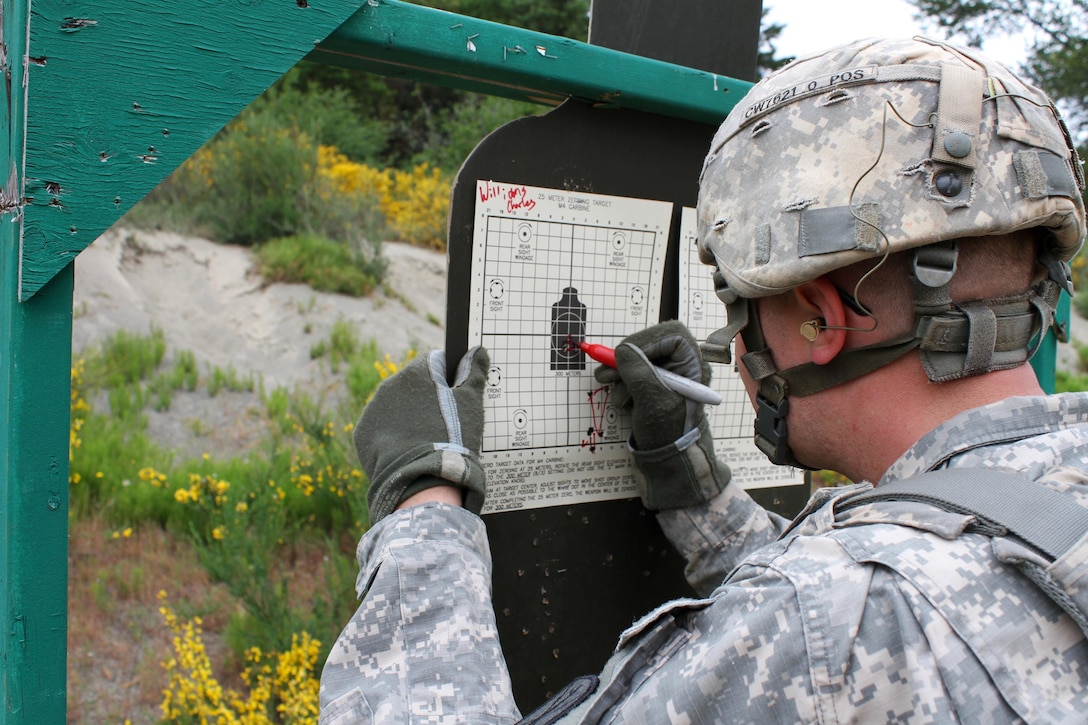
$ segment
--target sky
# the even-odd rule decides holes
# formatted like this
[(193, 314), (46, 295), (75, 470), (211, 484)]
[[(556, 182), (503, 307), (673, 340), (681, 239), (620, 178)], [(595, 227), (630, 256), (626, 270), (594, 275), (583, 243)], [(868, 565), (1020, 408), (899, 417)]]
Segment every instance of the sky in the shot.
[[(920, 21), (914, 19), (915, 9), (907, 0), (763, 0), (764, 9), (769, 9), (766, 21), (786, 25), (776, 45), (779, 56), (804, 55), (860, 38), (876, 36), (908, 37), (918, 34), (936, 36)], [(1002, 36), (988, 39), (983, 47), (986, 54), (1010, 66), (1016, 66), (1025, 56), (1023, 39), (1017, 37)]]

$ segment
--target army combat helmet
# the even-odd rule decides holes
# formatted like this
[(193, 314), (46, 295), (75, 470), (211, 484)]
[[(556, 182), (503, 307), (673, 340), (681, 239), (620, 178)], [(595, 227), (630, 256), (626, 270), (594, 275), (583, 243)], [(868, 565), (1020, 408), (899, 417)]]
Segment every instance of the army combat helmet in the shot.
[[(807, 396), (864, 375), (918, 348), (929, 379), (938, 382), (1019, 366), (1028, 359), (1052, 321), (1060, 289), (1072, 290), (1069, 262), (1084, 241), (1083, 169), (1066, 128), (1050, 99), (1003, 67), (971, 50), (917, 37), (913, 40), (865, 40), (794, 62), (757, 84), (730, 114), (716, 134), (702, 171), (698, 207), (700, 257), (713, 266), (717, 294), (727, 306), (729, 325), (711, 335), (702, 349), (707, 360), (730, 363), (730, 342), (740, 333), (748, 350), (742, 361), (758, 384), (756, 442), (774, 463), (802, 466), (789, 450), (786, 420), (790, 396)], [(827, 366), (808, 364), (778, 371), (765, 344), (752, 300), (777, 295), (843, 267), (912, 249), (915, 328), (906, 336), (843, 352)], [(1048, 276), (1023, 296), (956, 305), (950, 300), (949, 285), (956, 268), (956, 239), (1002, 234), (1033, 228), (1042, 229), (1039, 259)], [(847, 303), (867, 315), (856, 294)]]

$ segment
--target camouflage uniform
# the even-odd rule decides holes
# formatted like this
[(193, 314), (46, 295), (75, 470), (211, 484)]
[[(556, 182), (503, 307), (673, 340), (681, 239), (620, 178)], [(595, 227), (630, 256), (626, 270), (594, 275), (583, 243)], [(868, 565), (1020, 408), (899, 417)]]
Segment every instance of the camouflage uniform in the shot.
[[(835, 513), (834, 500), (859, 487), (820, 490), (797, 525), (777, 541), (787, 522), (760, 509), (743, 491), (731, 486), (706, 505), (658, 514), (663, 528), (687, 560), (689, 580), (704, 599), (670, 602), (625, 631), (595, 695), (562, 722), (656, 723), (761, 722), (1083, 722), (1088, 709), (1088, 643), (1075, 623), (1031, 582), (998, 559), (990, 539), (964, 532), (965, 517), (905, 501)], [(333, 649), (322, 677), (322, 722), (512, 722), (517, 720), (490, 600), (490, 559), (482, 522), (467, 512), (439, 504), (400, 511), (379, 523), (359, 544), (361, 606)], [(882, 483), (946, 467), (1009, 467), (1088, 506), (1088, 393), (1011, 399), (965, 412), (926, 434), (888, 469)]]

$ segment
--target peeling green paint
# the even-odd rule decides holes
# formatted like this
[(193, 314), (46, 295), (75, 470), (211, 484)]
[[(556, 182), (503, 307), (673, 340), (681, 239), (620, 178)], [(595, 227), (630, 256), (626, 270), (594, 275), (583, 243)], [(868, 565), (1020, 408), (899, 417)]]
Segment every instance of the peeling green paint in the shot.
[(19, 299), (26, 300), (242, 109), (358, 9), (359, 0), (247, 0), (243, 2), (208, 2), (200, 0), (33, 0), (9, 0), (31, 7), (29, 35), (25, 186), (19, 198), (25, 207)]

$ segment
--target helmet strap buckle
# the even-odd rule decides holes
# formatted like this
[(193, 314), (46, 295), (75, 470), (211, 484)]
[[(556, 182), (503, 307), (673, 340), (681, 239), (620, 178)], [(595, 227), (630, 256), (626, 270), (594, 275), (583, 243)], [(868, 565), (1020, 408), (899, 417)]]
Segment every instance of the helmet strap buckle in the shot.
[(755, 443), (774, 465), (796, 465), (789, 447), (788, 438), (788, 424), (786, 418), (789, 412), (788, 385), (780, 376), (772, 375), (761, 382), (756, 398)]

